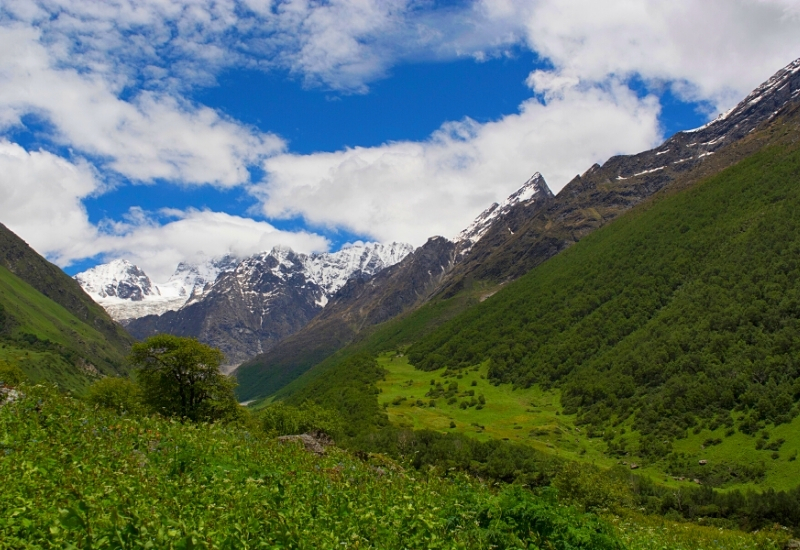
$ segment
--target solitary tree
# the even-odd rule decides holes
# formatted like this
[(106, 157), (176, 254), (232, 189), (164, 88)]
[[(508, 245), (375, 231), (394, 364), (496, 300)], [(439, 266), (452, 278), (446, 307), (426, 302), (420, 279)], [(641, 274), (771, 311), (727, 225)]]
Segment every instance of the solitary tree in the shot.
[(130, 357), (134, 365), (138, 367), (137, 380), (142, 389), (145, 403), (161, 414), (196, 420), (213, 420), (222, 418), (235, 412), (237, 405), (233, 391), (236, 382), (219, 372), (219, 366), (224, 356), (219, 350), (201, 343), (194, 339), (162, 334), (133, 345)]

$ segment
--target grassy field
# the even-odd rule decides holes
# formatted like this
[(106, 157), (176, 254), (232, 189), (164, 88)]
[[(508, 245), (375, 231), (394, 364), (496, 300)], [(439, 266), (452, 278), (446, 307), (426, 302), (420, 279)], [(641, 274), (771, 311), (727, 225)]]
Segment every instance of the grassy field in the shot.
[[(455, 430), (471, 434), (480, 440), (501, 439), (527, 443), (541, 450), (549, 450), (566, 458), (584, 457), (593, 460), (611, 463), (602, 455), (600, 442), (584, 437), (580, 429), (575, 427), (571, 417), (561, 415), (558, 391), (544, 392), (537, 388), (513, 390), (509, 385), (492, 385), (486, 378), (486, 366), (475, 367), (458, 376), (444, 377), (444, 369), (431, 372), (420, 371), (409, 365), (406, 357), (391, 353), (379, 355), (378, 364), (390, 372), (379, 385), (379, 403), (384, 406), (391, 422), (396, 425), (416, 429)], [(442, 397), (434, 398), (435, 406), (430, 406), (431, 397), (425, 395), (436, 387), (430, 382), (441, 383), (445, 390), (453, 383), (459, 384), (455, 402), (448, 404), (448, 398)], [(460, 403), (484, 397), (485, 405), (479, 409), (477, 405), (461, 409)], [(456, 427), (449, 427), (452, 421)]]
[(42, 386), (22, 386), (23, 398), (0, 407), (0, 478), (8, 481), (0, 486), (0, 549), (41, 548), (365, 548), (465, 548), (642, 549), (780, 549), (789, 536), (781, 529), (751, 534), (629, 514), (601, 518), (558, 503), (545, 493), (536, 494), (518, 487), (489, 484), (459, 473), (408, 470), (381, 455), (359, 458), (333, 447), (319, 457), (294, 444), (281, 444), (252, 425), (201, 424), (103, 411)]
[[(602, 467), (611, 467), (622, 462), (639, 464), (638, 472), (668, 486), (692, 485), (691, 479), (680, 481), (665, 473), (663, 463), (648, 464), (635, 456), (616, 458), (606, 456), (607, 443), (600, 437), (588, 437), (585, 429), (575, 425), (575, 416), (562, 414), (558, 390), (544, 391), (535, 386), (528, 389), (513, 389), (510, 384), (493, 385), (487, 379), (485, 365), (463, 371), (460, 378), (456, 376), (444, 377), (445, 369), (431, 372), (419, 371), (409, 364), (406, 357), (396, 353), (385, 353), (378, 357), (379, 365), (389, 372), (384, 380), (378, 383), (380, 393), (378, 399), (394, 425), (416, 429), (463, 432), (481, 440), (496, 438), (525, 443), (543, 451), (568, 459), (590, 462)], [(689, 432), (687, 438), (676, 440), (673, 450), (687, 455), (694, 464), (705, 459), (711, 464), (718, 462), (749, 464), (764, 463), (765, 478), (758, 483), (728, 483), (725, 488), (784, 489), (795, 487), (800, 479), (800, 461), (794, 459), (800, 449), (800, 416), (791, 423), (768, 429), (769, 438), (764, 440), (767, 444), (785, 440), (778, 451), (768, 449), (756, 450), (756, 443), (763, 438), (763, 433), (750, 436), (737, 432), (726, 435), (727, 428)], [(454, 402), (448, 404), (448, 398), (436, 397), (434, 406), (430, 406), (431, 397), (427, 394), (439, 384), (446, 390), (453, 382), (458, 384)], [(485, 404), (481, 409), (476, 405), (462, 408), (461, 403), (484, 396)], [(710, 439), (714, 444), (705, 445)]]

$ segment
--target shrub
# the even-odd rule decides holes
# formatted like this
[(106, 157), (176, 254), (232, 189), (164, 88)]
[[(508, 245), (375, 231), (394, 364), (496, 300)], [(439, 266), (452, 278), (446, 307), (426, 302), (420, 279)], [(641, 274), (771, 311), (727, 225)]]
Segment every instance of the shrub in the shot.
[(112, 410), (121, 413), (127, 412), (134, 413), (142, 412), (144, 408), (141, 391), (138, 385), (128, 378), (112, 377), (105, 377), (94, 382), (87, 391), (86, 399), (89, 404)]
[(5, 384), (9, 386), (16, 386), (28, 379), (18, 365), (10, 363), (0, 360), (0, 384)]
[(314, 431), (322, 431), (335, 438), (343, 434), (344, 422), (340, 415), (334, 411), (328, 410), (309, 402), (305, 403), (299, 407), (284, 404), (279, 402), (265, 408), (259, 413), (262, 429), (269, 434), (274, 436), (291, 435), (306, 433)]

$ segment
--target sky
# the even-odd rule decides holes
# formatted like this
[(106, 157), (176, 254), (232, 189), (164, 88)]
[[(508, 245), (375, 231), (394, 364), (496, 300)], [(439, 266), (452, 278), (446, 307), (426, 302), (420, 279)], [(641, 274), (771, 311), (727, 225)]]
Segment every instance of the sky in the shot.
[(118, 257), (132, 260), (157, 281), (165, 281), (180, 261), (198, 262), (228, 253), (244, 256), (284, 245), (305, 253), (335, 250), (354, 241), (406, 242), (419, 246), (434, 234), (452, 238), (486, 207), (516, 191), (535, 172), (541, 172), (554, 193), (597, 161), (650, 149), (677, 131), (698, 127), (731, 107), (778, 70), (800, 56), (800, 0), (326, 0), (4, 0), (0, 5), (0, 221), (70, 274)]

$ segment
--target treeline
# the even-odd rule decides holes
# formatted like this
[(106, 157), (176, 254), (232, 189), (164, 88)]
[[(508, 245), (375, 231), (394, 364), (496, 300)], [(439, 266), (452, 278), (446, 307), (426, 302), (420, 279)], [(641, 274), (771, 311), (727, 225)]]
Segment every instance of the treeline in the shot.
[[(800, 223), (795, 213), (800, 209), (800, 146), (773, 146), (685, 192), (661, 198), (616, 220), (412, 346), (408, 353), (411, 363), (424, 370), (464, 368), (489, 360), (491, 379), (524, 387), (534, 384), (561, 388), (565, 413), (578, 413), (578, 423), (587, 424), (599, 434), (631, 419), (635, 429), (656, 441), (678, 439), (697, 426), (713, 429), (723, 424), (753, 435), (767, 425), (788, 422), (797, 414), (800, 383)], [(670, 453), (669, 446), (642, 446), (656, 458)], [(625, 438), (616, 437), (616, 444), (625, 444)]]

